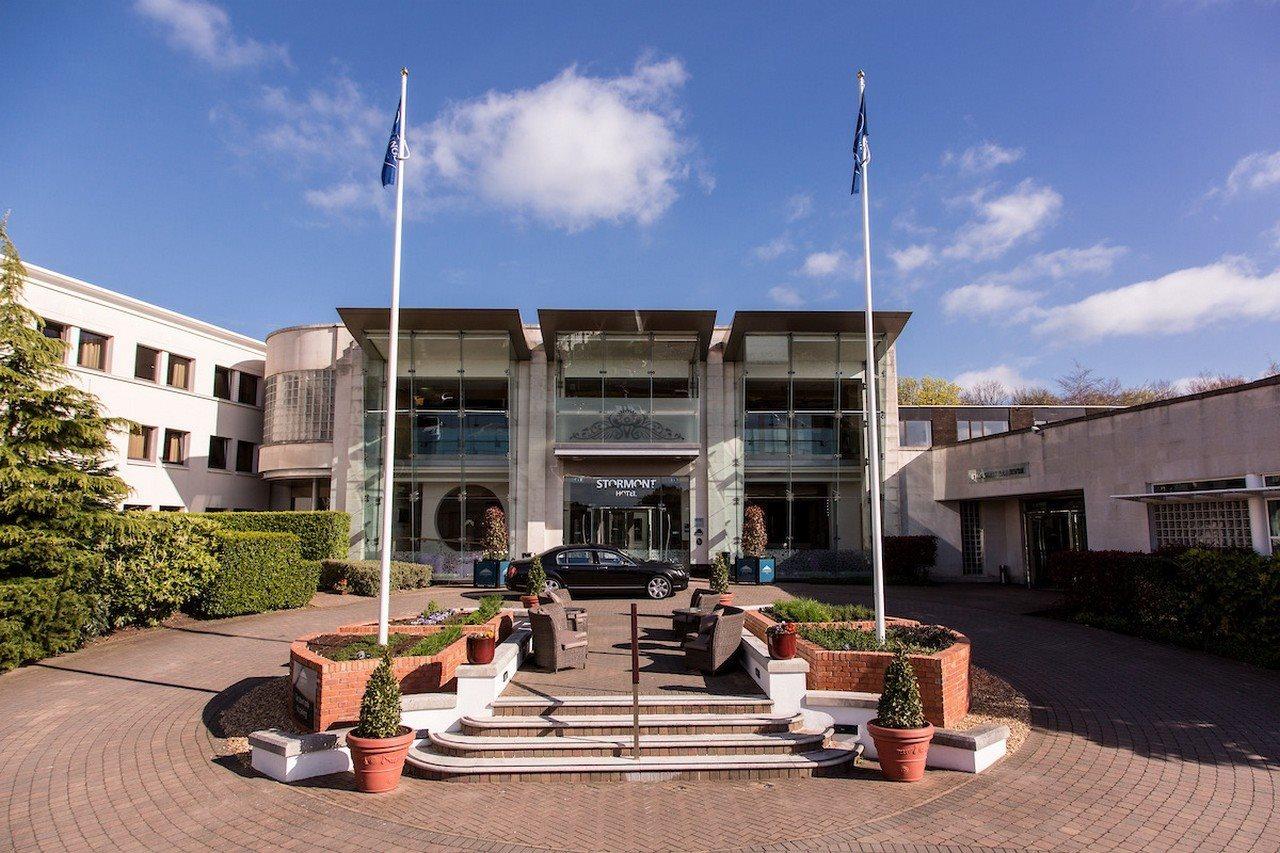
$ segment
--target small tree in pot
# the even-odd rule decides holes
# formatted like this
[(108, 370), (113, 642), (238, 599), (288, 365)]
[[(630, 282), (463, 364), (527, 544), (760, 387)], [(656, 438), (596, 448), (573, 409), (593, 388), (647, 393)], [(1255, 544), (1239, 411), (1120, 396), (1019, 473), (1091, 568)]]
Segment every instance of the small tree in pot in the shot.
[(755, 504), (745, 507), (742, 535), (742, 544), (743, 556), (736, 562), (735, 573), (738, 582), (772, 583), (775, 578), (775, 560), (764, 556), (768, 540), (766, 520), (763, 508)]
[(401, 693), (392, 668), (391, 648), (385, 648), (382, 660), (369, 679), (362, 699), (358, 727), (347, 735), (346, 742), (351, 752), (357, 787), (362, 792), (379, 793), (393, 790), (398, 785), (408, 751), (414, 739), (414, 730), (401, 724)]
[(505, 514), (499, 505), (486, 508), (483, 515), (481, 540), (482, 558), (475, 563), (475, 582), (477, 586), (492, 587), (500, 586), (509, 565), (509, 542)]
[(527, 594), (521, 596), (522, 605), (529, 609), (533, 609), (538, 605), (539, 597), (545, 590), (547, 580), (540, 556), (534, 556), (529, 574)]
[(883, 776), (892, 781), (915, 782), (923, 777), (928, 749), (934, 733), (934, 726), (925, 719), (917, 680), (904, 647), (899, 647), (885, 672), (883, 689), (879, 699), (876, 718), (868, 723), (868, 731), (875, 744)]
[(729, 590), (729, 570), (727, 560), (723, 554), (717, 554), (713, 559), (710, 575), (710, 587), (713, 592), (720, 594), (720, 603), (727, 606), (732, 604), (733, 594)]

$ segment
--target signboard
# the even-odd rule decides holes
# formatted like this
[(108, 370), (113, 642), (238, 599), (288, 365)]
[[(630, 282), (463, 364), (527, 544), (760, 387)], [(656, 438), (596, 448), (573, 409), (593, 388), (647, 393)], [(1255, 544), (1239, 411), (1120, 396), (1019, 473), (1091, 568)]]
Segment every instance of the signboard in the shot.
[(638, 506), (658, 502), (657, 493), (668, 489), (682, 491), (686, 488), (683, 478), (666, 476), (613, 476), (601, 477), (580, 476), (566, 478), (567, 490), (571, 501), (591, 506)]
[(315, 726), (314, 712), (317, 683), (317, 677), (315, 671), (294, 661), (292, 665), (291, 677), (292, 687), (291, 696), (293, 712), (297, 720), (309, 726)]
[(968, 474), (969, 480), (974, 483), (980, 483), (1021, 478), (1030, 476), (1028, 462), (1024, 462), (998, 468), (969, 469)]

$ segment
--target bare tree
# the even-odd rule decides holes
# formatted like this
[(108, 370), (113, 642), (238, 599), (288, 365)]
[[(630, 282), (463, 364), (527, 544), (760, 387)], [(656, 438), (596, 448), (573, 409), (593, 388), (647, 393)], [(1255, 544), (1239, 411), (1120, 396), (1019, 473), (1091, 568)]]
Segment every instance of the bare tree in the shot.
[(1040, 387), (1025, 387), (1014, 389), (1010, 395), (1011, 402), (1015, 405), (1056, 405), (1062, 402), (1060, 397), (1047, 389)]
[(1177, 396), (1179, 392), (1172, 383), (1167, 380), (1155, 380), (1139, 385), (1123, 389), (1118, 395), (1115, 402), (1119, 405), (1136, 405), (1168, 399)]
[(1067, 373), (1057, 378), (1056, 382), (1061, 390), (1062, 403), (1077, 405), (1116, 405), (1124, 388), (1119, 380), (1114, 378), (1104, 378), (1096, 374), (1093, 370), (1082, 365), (1077, 361)]
[(961, 393), (962, 402), (973, 405), (995, 405), (1008, 404), (1010, 397), (1008, 389), (999, 380), (986, 380), (975, 384)]
[(1243, 384), (1249, 381), (1246, 377), (1221, 373), (1212, 373), (1208, 371), (1203, 371), (1186, 383), (1186, 393), (1198, 393), (1236, 385)]

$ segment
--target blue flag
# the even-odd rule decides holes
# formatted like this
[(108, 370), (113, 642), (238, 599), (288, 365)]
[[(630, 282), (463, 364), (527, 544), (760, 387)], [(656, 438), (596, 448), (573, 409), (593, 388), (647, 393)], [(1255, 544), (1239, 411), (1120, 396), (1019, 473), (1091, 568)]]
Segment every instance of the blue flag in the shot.
[(385, 187), (394, 185), (396, 181), (401, 150), (401, 120), (402, 104), (398, 106), (382, 168), (381, 178), (382, 186)]
[(869, 161), (871, 157), (866, 113), (865, 92), (862, 92), (855, 130), (853, 145), (854, 163), (851, 194), (857, 194), (859, 190), (859, 179), (863, 174), (864, 167)]

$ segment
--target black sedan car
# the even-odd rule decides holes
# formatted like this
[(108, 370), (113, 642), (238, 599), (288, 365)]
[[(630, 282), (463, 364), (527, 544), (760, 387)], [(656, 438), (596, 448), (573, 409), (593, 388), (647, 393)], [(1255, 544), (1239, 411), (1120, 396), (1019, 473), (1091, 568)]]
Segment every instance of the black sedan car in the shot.
[[(654, 560), (636, 560), (617, 548), (595, 545), (570, 545), (553, 547), (540, 555), (548, 589), (567, 588), (573, 592), (643, 591), (650, 599), (663, 599), (689, 586), (688, 572), (669, 562)], [(528, 591), (528, 578), (533, 558), (511, 561), (505, 577), (507, 589), (523, 593)]]

